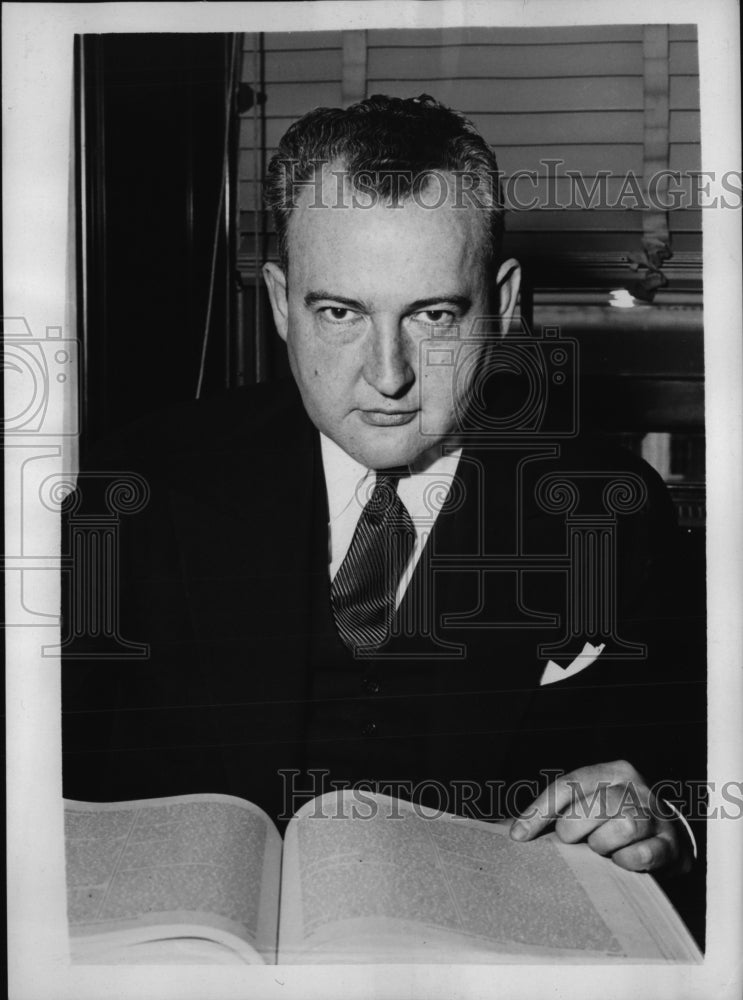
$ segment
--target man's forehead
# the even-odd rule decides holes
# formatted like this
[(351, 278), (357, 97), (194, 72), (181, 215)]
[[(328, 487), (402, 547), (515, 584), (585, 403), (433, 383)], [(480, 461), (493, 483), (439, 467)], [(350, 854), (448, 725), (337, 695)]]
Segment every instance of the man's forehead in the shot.
[(291, 203), (295, 209), (331, 207), (337, 209), (371, 208), (379, 205), (396, 208), (410, 203), (428, 210), (446, 207), (465, 212), (471, 208), (487, 213), (488, 203), (481, 192), (475, 192), (467, 179), (472, 175), (462, 172), (455, 173), (444, 169), (430, 169), (417, 173), (407, 170), (365, 170), (353, 171), (342, 161), (336, 160), (325, 163), (317, 162), (314, 169), (306, 179), (292, 182)]
[(428, 235), (478, 252), (486, 241), (487, 217), (483, 207), (462, 200), (457, 187), (458, 177), (446, 171), (427, 171), (420, 186), (411, 185), (409, 177), (396, 178), (387, 174), (382, 185), (368, 174), (352, 174), (343, 163), (330, 163), (306, 182), (295, 186), (292, 209), (288, 228), (289, 244), (298, 239), (304, 245), (324, 238), (353, 237), (365, 238), (371, 229), (387, 229), (392, 237), (396, 231), (418, 232), (423, 240)]

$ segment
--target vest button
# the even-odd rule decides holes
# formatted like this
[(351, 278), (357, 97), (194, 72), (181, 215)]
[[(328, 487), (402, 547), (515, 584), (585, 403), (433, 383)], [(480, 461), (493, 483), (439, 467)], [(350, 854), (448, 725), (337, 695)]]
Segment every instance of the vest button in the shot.
[(374, 722), (368, 722), (363, 724), (361, 728), (361, 734), (366, 737), (370, 737), (374, 735), (376, 731), (377, 727)]
[(363, 678), (361, 682), (362, 688), (366, 693), (373, 694), (377, 694), (380, 690), (380, 683), (373, 677), (368, 676)]

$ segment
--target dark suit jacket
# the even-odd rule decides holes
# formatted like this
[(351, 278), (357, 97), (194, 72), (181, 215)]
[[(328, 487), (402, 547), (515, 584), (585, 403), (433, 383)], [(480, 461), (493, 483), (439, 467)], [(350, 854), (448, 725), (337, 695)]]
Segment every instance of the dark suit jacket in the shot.
[[(287, 802), (287, 791), (320, 791), (319, 772), (334, 781), (403, 781), (429, 803), (489, 816), (511, 811), (532, 796), (531, 787), (513, 783), (548, 780), (540, 772), (625, 757), (651, 780), (688, 777), (704, 756), (703, 672), (686, 611), (680, 610), (672, 508), (658, 476), (633, 456), (593, 444), (531, 440), (494, 446), (474, 440), (465, 448), (455, 484), (397, 616), (397, 634), (373, 659), (351, 660), (334, 633), (329, 602), (326, 495), (318, 439), (292, 383), (279, 383), (236, 392), (148, 420), (108, 447), (95, 472), (138, 472), (150, 487), (145, 509), (119, 518), (119, 639), (149, 644), (147, 659), (107, 658), (100, 637), (72, 637), (65, 672), (65, 793), (71, 798), (114, 799), (217, 790), (250, 798), (277, 817), (302, 804), (301, 795)], [(594, 541), (579, 558), (587, 578), (609, 559), (613, 635), (604, 634), (600, 609), (576, 606), (587, 597), (571, 593), (570, 547), (593, 526)], [(552, 686), (538, 686), (547, 659), (566, 665), (588, 640), (607, 643), (605, 651), (586, 671)], [(637, 510), (607, 518), (604, 489), (617, 475), (640, 483), (645, 495)], [(102, 510), (106, 477), (82, 475), (82, 501), (67, 527)], [(547, 479), (570, 473), (580, 498), (568, 518)], [(562, 642), (576, 617), (582, 629)]]

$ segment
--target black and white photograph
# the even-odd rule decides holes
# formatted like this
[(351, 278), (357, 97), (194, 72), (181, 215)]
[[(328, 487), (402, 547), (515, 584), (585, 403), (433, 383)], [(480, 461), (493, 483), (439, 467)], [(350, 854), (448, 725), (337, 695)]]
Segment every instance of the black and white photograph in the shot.
[(741, 191), (738, 8), (730, 2), (664, 4), (324, 2), (3, 5), (3, 163), (9, 995), (15, 997), (382, 997), (734, 997), (740, 988), (742, 763), (741, 758)]

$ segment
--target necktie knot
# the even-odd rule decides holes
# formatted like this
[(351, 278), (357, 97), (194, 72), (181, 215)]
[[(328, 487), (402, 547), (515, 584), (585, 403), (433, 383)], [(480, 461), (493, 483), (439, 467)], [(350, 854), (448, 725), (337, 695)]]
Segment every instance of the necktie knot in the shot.
[(365, 511), (368, 517), (375, 519), (382, 519), (393, 510), (400, 501), (397, 494), (397, 489), (400, 473), (396, 471), (381, 471), (376, 474), (375, 487), (365, 507)]

